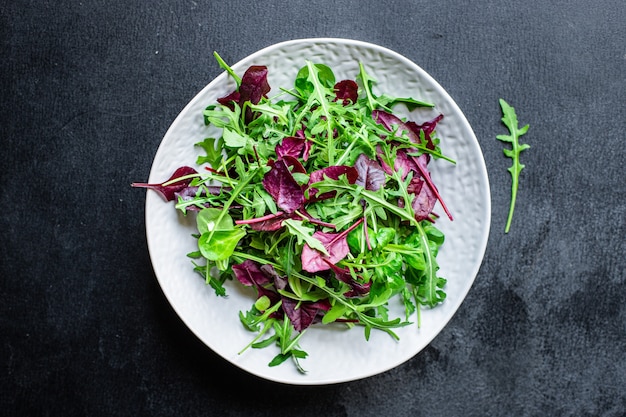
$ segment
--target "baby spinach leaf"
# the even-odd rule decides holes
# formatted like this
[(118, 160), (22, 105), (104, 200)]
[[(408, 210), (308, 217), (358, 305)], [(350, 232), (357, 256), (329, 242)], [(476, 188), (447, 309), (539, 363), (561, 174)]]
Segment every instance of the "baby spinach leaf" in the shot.
[(230, 258), (239, 242), (247, 233), (241, 228), (237, 227), (231, 230), (210, 231), (202, 234), (198, 241), (199, 250), (204, 257), (212, 261), (222, 261)]
[(213, 231), (225, 231), (232, 230), (234, 227), (233, 221), (230, 215), (223, 215), (221, 210), (214, 208), (205, 208), (199, 212), (196, 218), (196, 222), (198, 230), (201, 234), (204, 234)]

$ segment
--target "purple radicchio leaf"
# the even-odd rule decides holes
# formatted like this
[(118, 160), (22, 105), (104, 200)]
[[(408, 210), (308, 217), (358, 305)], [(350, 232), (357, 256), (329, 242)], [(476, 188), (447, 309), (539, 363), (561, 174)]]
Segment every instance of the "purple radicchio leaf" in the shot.
[(335, 264), (345, 258), (349, 252), (349, 247), (347, 241), (347, 237), (348, 233), (358, 226), (364, 220), (361, 218), (347, 229), (339, 233), (332, 233), (317, 231), (312, 236), (320, 241), (329, 255), (327, 257), (317, 250), (310, 248), (307, 243), (303, 247), (301, 255), (301, 262), (305, 271), (310, 272), (317, 272), (330, 269), (329, 263)]
[[(310, 174), (308, 186), (310, 187), (314, 183), (322, 181), (327, 177), (333, 180), (338, 180), (341, 175), (345, 175), (349, 183), (353, 184), (357, 181), (359, 174), (355, 167), (341, 165), (339, 166), (331, 166), (314, 171)], [(316, 201), (328, 198), (332, 198), (336, 193), (335, 191), (330, 191), (314, 198)], [(318, 193), (316, 188), (309, 188), (309, 194), (313, 196)]]
[[(131, 184), (132, 187), (151, 189), (158, 192), (166, 201), (171, 201), (176, 199), (176, 193), (180, 193), (188, 187), (192, 179), (193, 178), (189, 178), (173, 182), (175, 180), (179, 178), (198, 173), (195, 169), (187, 166), (183, 166), (175, 170), (171, 177), (167, 180), (160, 184), (136, 183)], [(163, 185), (171, 182), (169, 185)]]
[(344, 80), (335, 84), (334, 89), (336, 96), (335, 101), (342, 100), (342, 104), (345, 106), (351, 102), (356, 103), (358, 96), (358, 85), (355, 81), (351, 80)]
[(304, 204), (305, 198), (301, 187), (293, 177), (286, 164), (283, 160), (277, 160), (273, 165), (271, 169), (265, 175), (262, 181), (264, 188), (272, 197), (278, 206), (285, 212), (289, 214), (300, 208)]
[(358, 177), (355, 183), (368, 190), (377, 191), (385, 184), (386, 178), (385, 172), (381, 166), (377, 161), (371, 159), (364, 154), (361, 154), (354, 163), (354, 166), (358, 173)]

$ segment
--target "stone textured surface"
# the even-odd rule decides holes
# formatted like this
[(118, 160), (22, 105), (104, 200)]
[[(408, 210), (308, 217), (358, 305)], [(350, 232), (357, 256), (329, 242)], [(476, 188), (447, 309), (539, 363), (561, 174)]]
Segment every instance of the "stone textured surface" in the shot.
[[(239, 1), (123, 2), (40, 2), (17, 0), (0, 5), (0, 113), (2, 132), (0, 275), (0, 410), (7, 415), (92, 415), (341, 416), (626, 415), (626, 373), (625, 248), (626, 186), (623, 175), (626, 89), (626, 5), (620, 0), (554, 2), (536, 1), (376, 2), (370, 1), (280, 1), (265, 5)], [(492, 193), (492, 225), (486, 255), (475, 283), (452, 321), (425, 350), (398, 368), (365, 380), (332, 386), (297, 387), (265, 382), (236, 368), (212, 352), (183, 325), (163, 295), (151, 268), (144, 229), (145, 193), (128, 187), (130, 182), (147, 177), (156, 148), (179, 111), (220, 71), (210, 54), (216, 49), (230, 63), (278, 41), (308, 37), (343, 37), (371, 42), (393, 49), (420, 65), (450, 93), (470, 121), (486, 158)], [(517, 108), (521, 123), (531, 123), (517, 207), (511, 233), (503, 234), (509, 198), (509, 164), (495, 135), (503, 132), (497, 100), (501, 97)]]

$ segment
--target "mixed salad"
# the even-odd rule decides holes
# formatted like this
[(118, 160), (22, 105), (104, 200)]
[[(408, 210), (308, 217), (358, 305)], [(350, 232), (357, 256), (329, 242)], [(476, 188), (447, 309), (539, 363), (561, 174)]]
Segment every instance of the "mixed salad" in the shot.
[[(435, 130), (443, 115), (418, 123), (395, 116), (393, 108), (401, 104), (410, 109), (435, 106), (415, 99), (373, 94), (374, 79), (360, 62), (355, 79), (337, 80), (330, 66), (306, 61), (295, 77), (294, 85), (269, 96), (268, 67), (251, 65), (240, 78), (216, 53), (216, 59), (236, 82), (236, 90), (204, 109), (205, 124), (217, 127), (222, 135), (205, 139), (196, 145), (204, 151), (195, 163), (203, 169), (182, 166), (161, 184), (136, 183), (132, 186), (156, 190), (184, 215), (196, 213), (198, 250), (189, 254), (194, 268), (220, 296), (226, 296), (224, 281), (233, 279), (255, 291), (249, 310), (240, 312), (241, 324), (255, 334), (244, 349), (277, 346), (277, 354), (268, 365), (275, 366), (291, 358), (300, 372), (305, 372), (299, 361), (307, 356), (299, 342), (313, 324), (361, 327), (367, 340), (373, 328), (398, 339), (394, 329), (408, 325), (415, 314), (418, 324), (420, 307), (432, 308), (445, 300), (445, 279), (438, 275), (437, 253), (445, 238), (435, 224), (439, 216), (433, 211), (438, 201), (445, 215), (453, 219), (430, 175), (428, 165), (433, 159), (455, 163), (441, 152)], [(392, 317), (389, 308), (391, 302), (399, 302), (404, 308), (403, 317)]]

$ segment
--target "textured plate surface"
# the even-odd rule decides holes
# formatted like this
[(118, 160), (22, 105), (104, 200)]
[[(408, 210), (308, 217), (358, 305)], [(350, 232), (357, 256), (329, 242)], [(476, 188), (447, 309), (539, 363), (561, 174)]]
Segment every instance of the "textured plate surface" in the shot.
[[(195, 224), (193, 217), (185, 218), (175, 211), (171, 202), (167, 204), (155, 193), (148, 190), (146, 205), (146, 224), (148, 245), (155, 273), (164, 293), (176, 312), (197, 337), (218, 354), (242, 369), (263, 378), (284, 383), (309, 385), (335, 383), (359, 379), (386, 371), (410, 359), (425, 347), (442, 329), (451, 318), (467, 294), (480, 267), (486, 246), (490, 223), (490, 197), (487, 173), (480, 147), (470, 126), (459, 108), (441, 86), (421, 68), (402, 56), (380, 46), (345, 39), (305, 39), (280, 43), (261, 50), (232, 66), (241, 75), (249, 65), (266, 65), (269, 69), (270, 95), (279, 91), (279, 87), (291, 87), (299, 68), (308, 60), (329, 65), (338, 79), (356, 79), (359, 60), (377, 81), (374, 92), (419, 99), (435, 103), (435, 109), (418, 109), (411, 113), (399, 114), (421, 123), (443, 112), (444, 118), (436, 128), (443, 152), (458, 161), (456, 166), (443, 161), (433, 161), (430, 165), (435, 183), (454, 217), (452, 223), (443, 215), (436, 225), (446, 234), (446, 241), (439, 254), (440, 276), (447, 278), (447, 299), (443, 304), (431, 310), (423, 310), (421, 329), (414, 325), (398, 329), (399, 342), (381, 332), (372, 331), (370, 341), (365, 341), (362, 329), (312, 327), (301, 341), (301, 347), (310, 354), (302, 363), (308, 374), (299, 374), (290, 362), (271, 368), (266, 365), (277, 352), (274, 348), (250, 349), (240, 355), (239, 351), (250, 342), (253, 334), (243, 329), (238, 317), (239, 311), (247, 311), (253, 302), (254, 295), (234, 283), (226, 283), (228, 298), (218, 298), (193, 270), (187, 253), (197, 249), (196, 241), (192, 236)], [(167, 132), (155, 156), (149, 179), (151, 183), (163, 182), (177, 167), (184, 165), (193, 166), (199, 151), (193, 144), (209, 136), (219, 136), (219, 132), (208, 129), (203, 123), (202, 109), (234, 89), (234, 84), (224, 72), (202, 90), (184, 109)]]

